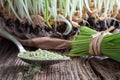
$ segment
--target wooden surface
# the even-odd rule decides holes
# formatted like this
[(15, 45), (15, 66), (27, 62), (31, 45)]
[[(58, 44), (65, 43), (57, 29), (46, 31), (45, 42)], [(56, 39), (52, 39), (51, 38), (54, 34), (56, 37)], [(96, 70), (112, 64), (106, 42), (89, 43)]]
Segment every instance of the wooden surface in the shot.
[(99, 58), (91, 57), (85, 57), (75, 58), (71, 61), (67, 61), (62, 63), (56, 64), (48, 67), (44, 67), (42, 72), (40, 73), (35, 74), (27, 77), (25, 77), (18, 75), (18, 73), (23, 72), (25, 68), (29, 67), (27, 66), (29, 65), (25, 63), (18, 58), (17, 57), (17, 49), (14, 44), (8, 41), (2, 40), (2, 42), (0, 42), (0, 80), (120, 80), (120, 63), (118, 63), (109, 59), (101, 60)]

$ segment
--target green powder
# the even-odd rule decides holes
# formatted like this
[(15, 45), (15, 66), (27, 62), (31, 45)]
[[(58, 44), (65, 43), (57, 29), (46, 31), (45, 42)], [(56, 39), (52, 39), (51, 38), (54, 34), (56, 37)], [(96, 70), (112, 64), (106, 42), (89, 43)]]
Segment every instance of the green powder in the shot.
[(26, 59), (40, 60), (50, 60), (63, 59), (70, 59), (70, 57), (64, 56), (63, 56), (54, 52), (52, 52), (45, 50), (37, 49), (39, 50), (33, 51), (29, 51), (23, 52), (18, 54), (18, 57)]

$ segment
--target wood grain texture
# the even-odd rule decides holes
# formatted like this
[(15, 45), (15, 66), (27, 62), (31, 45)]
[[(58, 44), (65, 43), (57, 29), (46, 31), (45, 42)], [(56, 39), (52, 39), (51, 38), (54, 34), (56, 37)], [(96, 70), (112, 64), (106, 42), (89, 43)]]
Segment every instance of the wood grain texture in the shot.
[(98, 58), (94, 57), (85, 57), (73, 58), (72, 61), (68, 61), (53, 65), (48, 67), (44, 67), (42, 72), (40, 73), (35, 74), (28, 77), (23, 77), (22, 75), (18, 75), (18, 73), (23, 72), (25, 68), (29, 67), (27, 66), (29, 65), (25, 63), (18, 58), (17, 57), (17, 53), (18, 53), (17, 49), (15, 45), (9, 41), (5, 40), (3, 42), (3, 39), (1, 43), (0, 41), (0, 80), (120, 80), (120, 63), (118, 63), (112, 60), (108, 59), (102, 60)]

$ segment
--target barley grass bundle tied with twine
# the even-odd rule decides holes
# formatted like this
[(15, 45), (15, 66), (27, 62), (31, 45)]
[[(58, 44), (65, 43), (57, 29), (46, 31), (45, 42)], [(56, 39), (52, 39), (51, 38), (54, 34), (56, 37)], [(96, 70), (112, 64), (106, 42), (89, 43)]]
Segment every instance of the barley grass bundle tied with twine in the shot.
[(106, 56), (110, 58), (119, 62), (120, 62), (120, 33), (112, 34), (108, 32), (114, 28), (113, 26), (107, 30), (102, 32), (98, 32), (94, 30), (84, 26), (80, 28), (80, 33), (77, 37), (76, 35), (76, 39), (74, 41), (70, 41), (71, 45), (72, 43), (72, 48), (69, 54), (69, 56), (89, 56), (87, 55), (96, 56)]

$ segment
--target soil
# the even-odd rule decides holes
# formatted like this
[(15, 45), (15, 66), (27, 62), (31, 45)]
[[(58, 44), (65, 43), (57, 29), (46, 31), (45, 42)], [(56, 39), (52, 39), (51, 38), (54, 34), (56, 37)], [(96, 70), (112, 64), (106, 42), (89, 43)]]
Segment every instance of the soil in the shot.
[[(8, 29), (15, 34), (15, 35), (25, 39), (29, 39), (37, 37), (43, 37), (47, 36), (57, 38), (65, 39), (69, 39), (75, 35), (79, 33), (79, 27), (74, 27), (73, 25), (73, 28), (71, 32), (67, 35), (63, 35), (64, 31), (67, 29), (67, 25), (64, 23), (54, 23), (52, 24), (52, 28), (48, 27), (43, 19), (44, 18), (42, 18), (39, 16), (41, 20), (40, 21), (40, 25), (37, 24), (37, 21), (35, 25), (29, 24), (25, 18), (23, 21), (24, 22), (21, 22), (16, 18), (15, 17), (13, 14), (9, 15), (7, 10), (4, 7), (2, 10), (1, 8), (0, 15), (0, 20), (4, 21), (6, 26), (7, 26), (7, 30)], [(116, 28), (120, 28), (119, 24), (120, 24), (119, 18), (116, 17), (116, 20), (114, 17), (113, 19), (109, 18), (105, 19), (107, 18), (102, 19), (102, 20), (94, 16), (91, 16), (90, 14), (88, 15), (89, 17), (84, 19), (84, 20), (79, 23), (80, 26), (87, 26), (98, 31), (102, 31), (107, 29), (107, 28), (111, 26), (115, 26)], [(33, 14), (31, 17), (35, 18)], [(55, 25), (57, 24), (58, 26)]]

